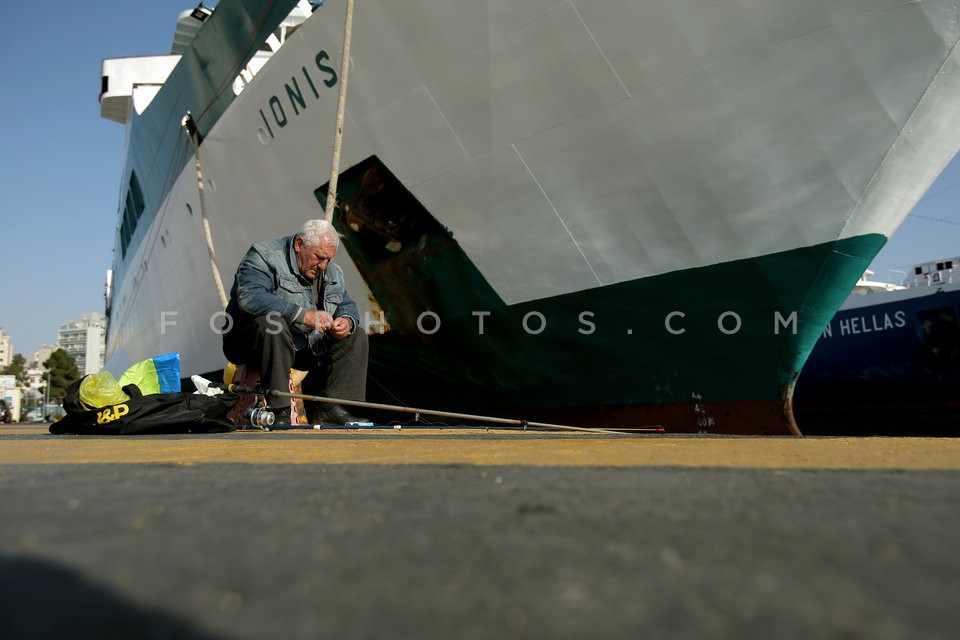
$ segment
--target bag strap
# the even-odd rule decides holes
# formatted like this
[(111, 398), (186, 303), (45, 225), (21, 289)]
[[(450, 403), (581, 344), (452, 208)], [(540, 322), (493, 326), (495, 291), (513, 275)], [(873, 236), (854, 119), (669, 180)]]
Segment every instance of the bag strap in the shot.
[(132, 383), (125, 385), (121, 390), (128, 395), (132, 399), (142, 399), (143, 395), (141, 391), (137, 385)]

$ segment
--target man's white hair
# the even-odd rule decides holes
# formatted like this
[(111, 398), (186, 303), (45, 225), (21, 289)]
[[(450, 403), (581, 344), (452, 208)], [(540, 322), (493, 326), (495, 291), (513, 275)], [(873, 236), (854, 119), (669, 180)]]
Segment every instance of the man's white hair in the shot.
[(313, 247), (318, 246), (324, 241), (332, 244), (334, 248), (338, 248), (339, 244), (339, 234), (330, 222), (325, 219), (316, 219), (307, 221), (296, 234), (295, 237), (303, 238), (305, 247)]

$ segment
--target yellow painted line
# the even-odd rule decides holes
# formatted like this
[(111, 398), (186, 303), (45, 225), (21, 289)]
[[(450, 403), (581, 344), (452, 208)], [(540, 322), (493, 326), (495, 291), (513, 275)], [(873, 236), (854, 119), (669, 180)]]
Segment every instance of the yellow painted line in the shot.
[(400, 432), (356, 432), (356, 440), (340, 432), (332, 439), (327, 433), (306, 431), (278, 432), (253, 438), (242, 432), (217, 436), (185, 436), (181, 438), (107, 437), (96, 438), (69, 436), (0, 440), (0, 465), (23, 464), (147, 463), (202, 464), (372, 464), (377, 465), (452, 464), (487, 465), (658, 467), (665, 466), (782, 469), (863, 469), (960, 470), (960, 438), (700, 438), (678, 437), (626, 438), (569, 435), (541, 438), (478, 439), (475, 431), (461, 432), (465, 437), (436, 436), (434, 432), (404, 430)]
[(12, 423), (4, 425), (0, 425), (0, 436), (13, 435), (34, 435), (40, 433), (48, 433), (48, 425), (43, 425), (31, 423), (20, 424), (18, 423)]

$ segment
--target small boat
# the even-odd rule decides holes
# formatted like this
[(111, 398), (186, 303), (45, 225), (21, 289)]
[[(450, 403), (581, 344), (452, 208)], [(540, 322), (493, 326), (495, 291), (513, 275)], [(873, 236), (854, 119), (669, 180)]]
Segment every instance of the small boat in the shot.
[(900, 284), (870, 280), (873, 272), (867, 271), (847, 300), (824, 330), (803, 368), (795, 389), (794, 412), (804, 434), (959, 435), (960, 429), (960, 257), (916, 265)]

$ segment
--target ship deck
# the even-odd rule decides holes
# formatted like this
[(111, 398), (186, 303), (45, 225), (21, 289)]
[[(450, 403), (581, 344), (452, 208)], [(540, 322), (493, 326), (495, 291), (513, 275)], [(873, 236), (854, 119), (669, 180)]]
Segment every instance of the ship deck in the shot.
[(771, 630), (784, 637), (952, 638), (958, 620), (960, 560), (954, 550), (960, 523), (955, 497), (960, 475), (960, 438), (734, 437), (594, 434), (451, 428), (257, 431), (217, 434), (110, 437), (50, 436), (45, 425), (0, 426), (0, 576), (0, 605), (8, 637), (179, 637), (183, 638), (448, 637), (769, 637)]

